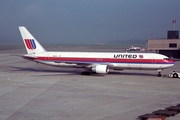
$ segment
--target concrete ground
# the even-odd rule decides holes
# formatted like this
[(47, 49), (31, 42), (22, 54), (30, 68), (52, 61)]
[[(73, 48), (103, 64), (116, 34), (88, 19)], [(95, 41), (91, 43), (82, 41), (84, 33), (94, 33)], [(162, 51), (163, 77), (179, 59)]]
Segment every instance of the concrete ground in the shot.
[[(180, 79), (167, 78), (165, 75), (174, 70), (180, 72), (180, 62), (178, 62), (172, 67), (163, 71), (163, 77), (156, 77), (157, 71), (137, 71), (133, 70), (117, 71), (112, 71), (108, 74), (103, 76), (101, 75), (84, 76), (80, 75), (81, 71), (80, 69), (61, 68), (51, 67), (34, 63), (23, 59), (20, 57), (8, 55), (13, 54), (22, 53), (22, 50), (10, 50), (5, 52), (3, 51), (0, 52), (0, 120), (136, 120), (137, 117), (144, 114), (152, 112), (159, 109), (163, 109), (170, 106), (180, 104)], [(166, 118), (166, 120), (179, 120), (180, 114), (173, 117)]]

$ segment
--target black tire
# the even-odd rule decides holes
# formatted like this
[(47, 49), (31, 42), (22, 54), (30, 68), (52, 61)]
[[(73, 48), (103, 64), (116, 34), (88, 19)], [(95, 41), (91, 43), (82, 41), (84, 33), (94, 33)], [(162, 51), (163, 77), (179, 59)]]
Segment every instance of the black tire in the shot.
[(88, 71), (85, 71), (81, 72), (81, 75), (88, 75), (92, 74)]
[(174, 73), (173, 76), (173, 78), (178, 78), (178, 74), (176, 73)]
[(85, 75), (85, 72), (81, 72), (81, 75)]
[(162, 75), (161, 74), (157, 74), (157, 77), (161, 77)]

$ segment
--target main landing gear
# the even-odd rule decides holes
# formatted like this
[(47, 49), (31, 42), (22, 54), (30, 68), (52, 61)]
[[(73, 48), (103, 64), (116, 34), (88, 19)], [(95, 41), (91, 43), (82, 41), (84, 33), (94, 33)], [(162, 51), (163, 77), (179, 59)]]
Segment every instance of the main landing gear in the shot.
[(91, 72), (89, 71), (83, 71), (82, 70), (81, 75), (91, 75)]

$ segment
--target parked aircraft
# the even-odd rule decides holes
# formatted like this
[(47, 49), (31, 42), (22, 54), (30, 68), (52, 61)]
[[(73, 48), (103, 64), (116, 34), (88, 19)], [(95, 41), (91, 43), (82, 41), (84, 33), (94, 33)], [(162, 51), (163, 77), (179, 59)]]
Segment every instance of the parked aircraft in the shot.
[[(84, 74), (89, 74), (93, 73), (106, 74), (108, 73), (110, 69), (124, 69), (145, 70), (156, 70), (160, 71), (163, 69), (170, 67), (174, 65), (174, 62), (167, 57), (167, 56), (155, 53), (127, 53), (107, 52), (58, 52), (46, 51), (41, 45), (33, 36), (24, 26), (20, 26), (19, 28), (25, 47), (28, 53), (22, 56), (25, 59), (39, 63), (52, 66), (61, 67), (70, 67), (83, 68), (86, 70), (81, 73)], [(161, 72), (158, 72), (158, 76), (161, 76)]]

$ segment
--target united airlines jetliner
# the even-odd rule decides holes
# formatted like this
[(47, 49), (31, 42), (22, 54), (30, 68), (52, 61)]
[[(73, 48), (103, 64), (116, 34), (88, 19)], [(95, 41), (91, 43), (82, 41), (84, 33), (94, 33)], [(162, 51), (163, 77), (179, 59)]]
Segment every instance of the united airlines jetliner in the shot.
[(20, 26), (19, 28), (25, 47), (28, 53), (22, 56), (25, 59), (39, 63), (52, 66), (61, 67), (70, 67), (83, 68), (86, 70), (81, 73), (84, 74), (96, 73), (103, 74), (107, 74), (109, 71), (109, 69), (119, 69), (123, 70), (124, 69), (145, 70), (158, 70), (158, 76), (161, 76), (161, 70), (170, 67), (174, 65), (174, 62), (171, 60), (166, 56), (160, 54), (152, 53), (125, 53), (105, 52), (54, 52), (46, 51), (41, 45), (31, 34), (24, 26)]

